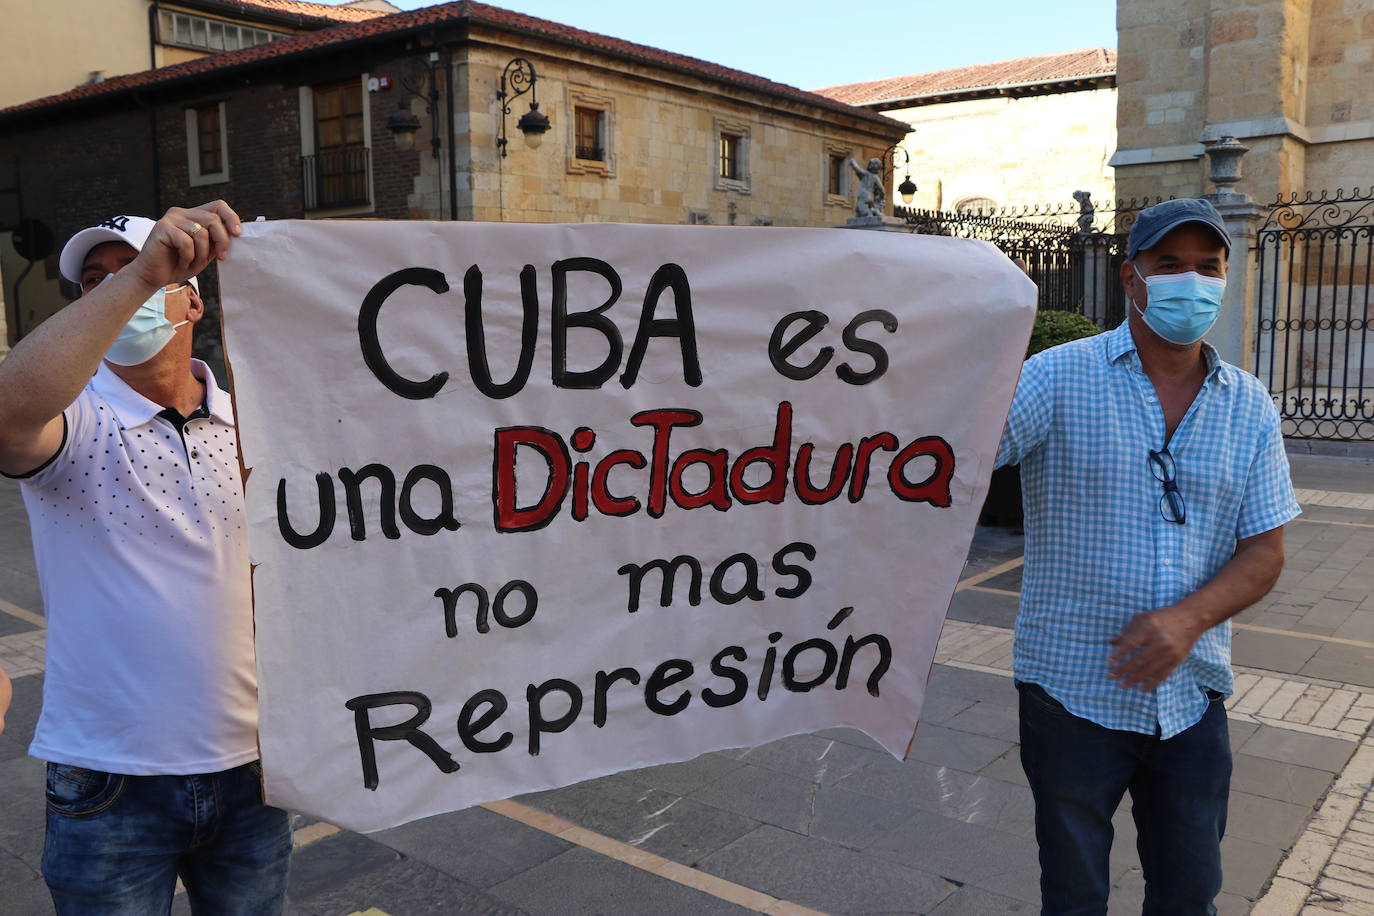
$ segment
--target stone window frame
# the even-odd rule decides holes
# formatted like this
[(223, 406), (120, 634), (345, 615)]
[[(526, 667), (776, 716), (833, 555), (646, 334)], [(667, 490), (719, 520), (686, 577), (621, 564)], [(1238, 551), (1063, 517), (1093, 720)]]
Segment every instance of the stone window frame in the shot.
[[(751, 148), (752, 144), (752, 125), (747, 122), (717, 117), (713, 119), (713, 142), (710, 148), (710, 166), (714, 181), (714, 190), (746, 194), (752, 194)], [(724, 135), (738, 136), (739, 178), (729, 178), (720, 174), (720, 146)]]
[(827, 143), (821, 158), (821, 190), (824, 204), (828, 206), (842, 206), (847, 207), (852, 205), (851, 194), (853, 187), (850, 169), (843, 162), (840, 174), (840, 194), (830, 192), (829, 177), (830, 164), (833, 157), (840, 157), (846, 160), (854, 157), (855, 149)]
[[(194, 187), (229, 182), (229, 164), (227, 134), (227, 104), (225, 100), (215, 100), (191, 105), (184, 109), (187, 143), (188, 167), (188, 185)], [(198, 112), (213, 105), (218, 108), (221, 161), (221, 169), (216, 172), (202, 173), (200, 169), (201, 163)]]
[[(373, 143), (371, 104), (372, 93), (369, 89), (370, 72), (361, 72), (358, 79), (361, 87), (362, 110), (363, 146), (369, 150), (367, 183), (368, 203), (361, 206), (334, 208), (321, 208), (304, 210), (305, 218), (327, 218), (375, 213), (376, 207), (375, 170), (371, 154)], [(302, 157), (316, 155), (314, 92), (317, 85), (328, 85), (330, 80), (298, 86), (298, 105), (301, 142), (300, 153)]]
[[(565, 119), (567, 135), (566, 174), (585, 175), (613, 178), (616, 173), (616, 160), (614, 139), (616, 122), (614, 97), (586, 86), (568, 84), (565, 89), (565, 109), (570, 115)], [(575, 112), (577, 108), (591, 109), (602, 111), (601, 130), (602, 161), (577, 158), (576, 132), (577, 128)]]
[[(951, 209), (957, 213), (981, 213), (985, 215), (995, 211), (1000, 207), (995, 197), (985, 192), (977, 192), (958, 196)], [(976, 208), (968, 206), (976, 201), (987, 201), (989, 206)]]

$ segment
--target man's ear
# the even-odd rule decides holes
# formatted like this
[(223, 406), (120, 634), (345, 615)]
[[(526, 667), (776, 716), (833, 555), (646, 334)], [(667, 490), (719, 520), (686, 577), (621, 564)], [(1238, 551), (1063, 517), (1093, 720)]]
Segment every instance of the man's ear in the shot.
[(1139, 290), (1136, 288), (1142, 284), (1136, 272), (1135, 262), (1127, 260), (1120, 267), (1119, 275), (1125, 291), (1128, 297), (1134, 299)]
[(204, 303), (195, 287), (188, 284), (186, 288), (188, 299), (188, 306), (187, 319), (193, 323), (197, 322), (205, 315), (205, 307)]

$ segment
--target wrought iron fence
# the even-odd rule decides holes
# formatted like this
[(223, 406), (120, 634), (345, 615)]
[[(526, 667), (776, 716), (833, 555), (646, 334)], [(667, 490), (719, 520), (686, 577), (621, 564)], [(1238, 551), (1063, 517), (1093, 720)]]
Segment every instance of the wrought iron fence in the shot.
[(1086, 192), (1075, 192), (1073, 204), (1048, 204), (962, 212), (919, 210), (897, 207), (895, 212), (914, 233), (981, 239), (995, 245), (1010, 257), (1021, 262), (1040, 291), (1040, 308), (1086, 314), (1106, 330), (1125, 319), (1125, 298), (1118, 274), (1126, 256), (1128, 231), (1138, 212), (1164, 199), (1120, 200), (1099, 206)]
[(306, 210), (365, 205), (370, 202), (369, 186), (370, 150), (364, 147), (325, 151), (301, 157), (304, 206)]
[(1258, 281), (1256, 373), (1266, 383), (1282, 415), (1285, 435), (1296, 438), (1374, 441), (1374, 238), (1374, 189), (1279, 196), (1258, 231), (1255, 246)]

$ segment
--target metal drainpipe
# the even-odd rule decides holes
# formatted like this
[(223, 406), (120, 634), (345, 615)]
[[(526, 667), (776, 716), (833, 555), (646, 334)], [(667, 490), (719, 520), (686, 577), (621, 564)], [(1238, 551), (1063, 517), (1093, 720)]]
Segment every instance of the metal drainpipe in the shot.
[(157, 48), (157, 16), (160, 8), (158, 2), (155, 0), (149, 5), (149, 35), (150, 69), (157, 69), (156, 46)]
[(447, 145), (449, 152), (448, 166), (449, 176), (450, 220), (455, 222), (458, 218), (458, 201), (456, 181), (457, 177), (456, 133), (453, 126), (455, 114), (454, 95), (453, 58), (451, 45), (444, 45), (444, 60), (446, 76), (446, 89), (448, 116), (447, 121)]
[[(151, 145), (152, 194), (154, 206), (153, 219), (161, 216), (160, 156), (158, 152), (157, 119), (156, 109), (146, 104), (135, 93), (134, 98), (148, 108)], [(149, 7), (149, 36), (150, 68), (157, 69), (157, 17), (160, 10), (159, 4), (154, 0)]]
[(152, 218), (156, 219), (162, 215), (161, 174), (158, 139), (157, 111), (156, 106), (144, 100), (137, 92), (132, 96), (136, 102), (147, 110), (148, 114), (151, 149), (151, 164), (153, 211)]

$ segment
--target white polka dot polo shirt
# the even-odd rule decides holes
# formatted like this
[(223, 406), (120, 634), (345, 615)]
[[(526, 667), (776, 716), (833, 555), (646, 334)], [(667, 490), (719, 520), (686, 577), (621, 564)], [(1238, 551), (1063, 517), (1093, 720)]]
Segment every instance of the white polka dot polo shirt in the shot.
[(22, 481), (48, 623), (44, 703), (30, 753), (41, 759), (130, 775), (207, 773), (231, 768), (256, 758), (256, 687), (249, 560), (232, 403), (203, 362), (192, 361), (192, 373), (206, 384), (206, 403), (186, 420), (138, 394), (104, 364), (65, 413), (65, 437), (58, 454)]

